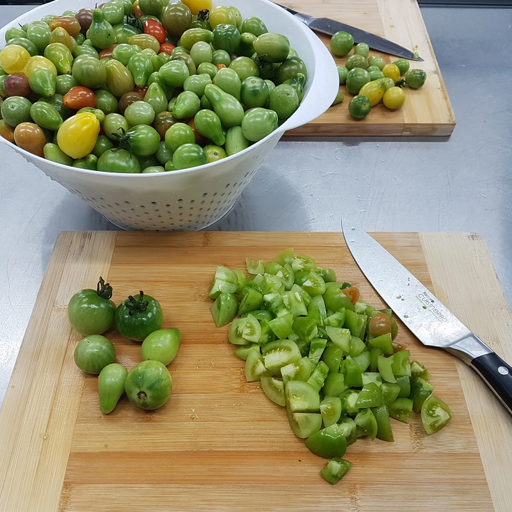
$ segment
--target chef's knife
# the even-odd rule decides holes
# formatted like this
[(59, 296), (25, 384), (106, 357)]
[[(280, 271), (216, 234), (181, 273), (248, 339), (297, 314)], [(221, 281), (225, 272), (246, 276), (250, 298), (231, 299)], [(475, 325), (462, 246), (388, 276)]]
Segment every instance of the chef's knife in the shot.
[(420, 61), (424, 60), (411, 51), (391, 41), (366, 31), (337, 21), (326, 18), (316, 18), (312, 16), (298, 12), (282, 5), (276, 4), (283, 8), (307, 25), (311, 29), (331, 36), (340, 31), (344, 31), (348, 32), (353, 36), (356, 43), (365, 42), (372, 49), (411, 60)]
[(512, 415), (512, 368), (495, 353), (450, 312), (448, 308), (442, 303), (385, 249), (365, 232), (342, 223), (342, 227), (347, 245), (356, 262), (374, 288), (393, 311), (421, 342), (426, 346), (442, 348), (459, 358), (479, 374)]

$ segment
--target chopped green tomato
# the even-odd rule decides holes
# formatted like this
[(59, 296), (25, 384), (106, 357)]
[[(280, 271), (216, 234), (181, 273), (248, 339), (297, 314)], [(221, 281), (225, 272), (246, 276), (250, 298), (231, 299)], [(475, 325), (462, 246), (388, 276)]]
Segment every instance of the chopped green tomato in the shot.
[(329, 369), (327, 365), (322, 361), (320, 361), (314, 370), (307, 382), (315, 388), (319, 392), (322, 388), (327, 377), (329, 373)]
[(209, 298), (215, 299), (222, 293), (232, 293), (230, 294), (236, 293), (238, 289), (238, 285), (236, 283), (232, 283), (221, 279), (215, 279), (213, 283), (212, 287), (209, 293)]
[(342, 365), (343, 367), (343, 372), (345, 376), (345, 384), (349, 387), (362, 387), (362, 373), (361, 369), (358, 364), (351, 356), (347, 356)]
[(362, 381), (363, 387), (367, 385), (369, 383), (373, 383), (380, 387), (381, 387), (382, 383), (382, 379), (381, 375), (377, 372), (364, 372), (362, 375)]
[(334, 327), (338, 327), (340, 328), (344, 326), (346, 315), (346, 308), (341, 308), (337, 312), (329, 316), (325, 319), (325, 325), (328, 326)]
[(247, 345), (251, 342), (243, 337), (243, 331), (245, 326), (247, 322), (247, 318), (241, 318), (237, 319), (235, 318), (232, 323), (230, 329), (228, 333), (228, 338), (231, 343), (235, 345)]
[(309, 352), (310, 343), (304, 340), (298, 339), (296, 339), (294, 334), (289, 335), (289, 339), (293, 340), (297, 345), (299, 348), (299, 350), (302, 358), (308, 356)]
[(405, 423), (409, 422), (411, 418), (413, 410), (413, 400), (406, 398), (397, 398), (388, 408), (390, 417), (391, 417)]
[(331, 459), (327, 464), (320, 472), (320, 474), (326, 481), (332, 485), (334, 485), (340, 481), (344, 476), (352, 467), (352, 463), (346, 460), (342, 459)]
[(414, 412), (419, 413), (425, 400), (433, 393), (434, 387), (422, 378), (413, 374), (413, 376), (411, 379), (411, 392), (410, 397), (413, 402), (413, 408)]
[(316, 336), (318, 332), (318, 328), (315, 319), (308, 316), (300, 316), (295, 319), (292, 325), (293, 332), (299, 336), (302, 340), (308, 341), (312, 340)]
[(304, 301), (303, 297), (300, 293), (296, 291), (291, 290), (286, 292), (282, 295), (284, 305), (289, 309), (295, 319), (299, 316), (307, 316), (307, 307)]
[(301, 358), (301, 354), (297, 345), (294, 341), (285, 339), (286, 340), (279, 340), (271, 342), (263, 346), (262, 350), (265, 367), (271, 372), (275, 374), (279, 374), (282, 367), (294, 362), (298, 362)]
[(424, 402), (421, 409), (421, 417), (424, 428), (427, 434), (432, 434), (437, 432), (446, 426), (450, 422), (453, 417), (453, 414), (449, 406), (436, 396), (432, 394)]
[(377, 372), (378, 370), (378, 357), (384, 353), (378, 348), (372, 348), (370, 351), (370, 371), (373, 372)]
[(327, 427), (333, 424), (337, 423), (341, 416), (341, 399), (337, 396), (326, 396), (320, 404), (320, 410), (324, 426)]
[(269, 371), (265, 368), (261, 354), (255, 350), (250, 350), (247, 356), (245, 369), (245, 373), (247, 382), (253, 382), (258, 381), (264, 376), (269, 376)]
[(294, 284), (291, 289), (290, 291), (295, 293), (299, 295), (304, 303), (306, 307), (306, 312), (307, 310), (307, 305), (308, 307), (310, 303), (312, 299), (312, 298), (302, 287), (295, 284)]
[(362, 330), (365, 325), (365, 321), (362, 316), (353, 311), (349, 310), (346, 311), (345, 327), (348, 328), (353, 336), (360, 336)]
[(256, 260), (246, 259), (246, 265), (248, 273), (254, 275), (260, 274), (264, 274), (265, 270), (265, 264), (263, 260)]
[(214, 280), (218, 279), (224, 281), (235, 284), (238, 284), (238, 278), (236, 272), (224, 266), (218, 266), (215, 273)]
[(259, 345), (251, 343), (248, 345), (241, 346), (235, 350), (235, 354), (241, 359), (245, 361), (246, 361), (250, 351), (252, 350), (256, 350), (258, 354), (261, 354)]
[(392, 371), (395, 376), (411, 376), (410, 353), (408, 350), (402, 350), (404, 351), (397, 352), (392, 356), (393, 360), (392, 365)]
[(324, 325), (323, 319), (320, 312), (317, 308), (312, 308), (314, 309), (308, 309), (308, 313), (307, 317), (314, 321), (317, 327), (317, 334), (314, 336), (319, 338), (318, 333), (318, 328)]
[(284, 266), (286, 264), (291, 264), (293, 261), (295, 257), (293, 248), (288, 248), (281, 252), (275, 259), (276, 262)]
[(316, 272), (321, 276), (325, 283), (331, 282), (335, 282), (336, 280), (336, 274), (334, 270), (329, 268), (317, 267), (317, 268)]
[(360, 408), (379, 407), (384, 405), (384, 401), (380, 387), (376, 383), (370, 382), (365, 386), (364, 386), (360, 393), (356, 403), (356, 406)]
[(353, 357), (355, 357), (362, 353), (362, 352), (366, 350), (366, 346), (364, 342), (359, 338), (355, 336), (351, 336), (349, 355)]
[(359, 300), (354, 304), (355, 312), (358, 314), (362, 314), (367, 315), (367, 311), (369, 307), (372, 308), (367, 303), (361, 300)]
[(338, 424), (335, 423), (311, 435), (306, 441), (306, 445), (310, 451), (319, 456), (325, 458), (341, 457), (345, 454), (347, 446), (347, 442), (342, 430)]
[(326, 348), (321, 357), (322, 359), (328, 366), (330, 371), (335, 373), (339, 372), (340, 364), (342, 360), (343, 356), (343, 350), (331, 342), (328, 342)]
[(245, 320), (245, 324), (242, 330), (242, 337), (246, 340), (250, 342), (258, 342), (261, 336), (261, 327), (257, 319), (250, 314), (245, 318), (239, 320)]
[(238, 306), (238, 302), (234, 294), (221, 292), (211, 307), (211, 312), (216, 326), (219, 327), (226, 325), (234, 319), (237, 313)]
[[(263, 295), (259, 292), (253, 289), (248, 289), (244, 295), (239, 306), (238, 310), (238, 314), (242, 315), (242, 314), (256, 310), (260, 309), (262, 305), (263, 301)], [(244, 289), (247, 289), (247, 284), (246, 286)]]
[(368, 368), (370, 364), (370, 353), (367, 351), (363, 352), (357, 356), (353, 357), (354, 361), (358, 364), (361, 370), (361, 372), (365, 372)]
[(276, 337), (269, 325), (269, 321), (265, 319), (263, 319), (259, 321), (261, 329), (261, 333), (260, 337), (258, 341), (258, 344), (262, 346), (266, 344), (276, 340)]
[(334, 344), (340, 348), (346, 353), (350, 352), (350, 347), (351, 335), (350, 330), (344, 328), (340, 328), (327, 326), (325, 329), (330, 339)]
[(290, 426), (295, 435), (300, 438), (304, 439), (309, 437), (316, 432), (319, 431), (322, 426), (322, 418), (320, 414), (316, 413), (292, 413), (287, 407), (287, 414)]
[(269, 274), (265, 274), (263, 277), (262, 287), (265, 294), (270, 293), (283, 293), (285, 290), (285, 286), (283, 281), (280, 277)]
[(313, 340), (312, 338), (309, 351), (309, 358), (313, 364), (318, 364), (326, 348), (327, 344), (327, 340), (318, 338)]
[(347, 416), (342, 416), (338, 422), (338, 424), (342, 430), (343, 434), (347, 441), (347, 445), (353, 444), (357, 439), (357, 426), (354, 420)]
[(411, 364), (411, 375), (413, 376), (417, 376), (426, 381), (430, 379), (430, 375), (428, 371), (423, 365), (416, 361), (412, 361)]
[(394, 383), (396, 382), (396, 378), (392, 371), (393, 357), (385, 357), (383, 354), (378, 356), (377, 364), (378, 370), (381, 375), (382, 379), (387, 382)]
[(388, 409), (386, 405), (379, 407), (372, 410), (377, 422), (378, 428), (376, 437), (381, 440), (388, 442), (393, 442), (394, 440), (390, 422)]
[(269, 399), (278, 405), (284, 407), (286, 404), (284, 392), (284, 386), (283, 381), (274, 377), (266, 377), (262, 376), (261, 379), (261, 386), (264, 392)]
[(391, 334), (388, 333), (374, 338), (369, 338), (369, 344), (371, 347), (378, 348), (382, 350), (384, 354), (389, 355), (393, 355), (394, 353)]
[(276, 262), (272, 261), (271, 261), (265, 264), (265, 273), (273, 275), (277, 275), (277, 274), (283, 267), (282, 265)]
[(273, 292), (275, 293), (265, 294), (263, 297), (263, 302), (262, 307), (272, 312), (277, 316), (276, 311), (281, 307), (283, 303), (283, 299), (279, 293)]
[(354, 422), (355, 420), (356, 425), (362, 429), (365, 435), (367, 435), (373, 440), (377, 437), (378, 428), (377, 421), (371, 409), (367, 408), (365, 409), (361, 409), (356, 416)]
[(326, 289), (325, 281), (323, 279), (320, 275), (313, 271), (308, 275), (306, 280), (303, 282), (302, 287), (307, 293), (313, 297), (320, 296), (324, 294)]
[(278, 277), (280, 277), (285, 285), (286, 290), (291, 290), (292, 287), (294, 283), (294, 273), (292, 268), (290, 264), (287, 263), (283, 265), (282, 269), (278, 271), (277, 276)]
[[(260, 285), (258, 284), (259, 280), (257, 282), (256, 277), (253, 281), (247, 282), (240, 292), (240, 299), (244, 299), (243, 298), (249, 291), (254, 290), (260, 293), (262, 293), (262, 289)], [(261, 276), (262, 280), (263, 276)]]
[(411, 392), (410, 377), (406, 376), (398, 376), (400, 377), (396, 377), (396, 382), (400, 387), (400, 392), (398, 396), (401, 398), (405, 398), (409, 397)]
[(317, 310), (319, 313), (322, 320), (323, 321), (326, 319), (327, 315), (327, 311), (325, 306), (325, 302), (322, 295), (317, 296), (313, 297), (310, 303), (307, 308), (308, 312), (308, 316), (312, 310)]
[(393, 340), (395, 339), (398, 333), (398, 326), (394, 318), (391, 316), (390, 318), (391, 322), (391, 326), (392, 330), (391, 331), (391, 335)]
[(299, 271), (294, 273), (294, 284), (296, 284), (300, 286), (306, 281), (310, 273), (308, 270), (304, 270), (306, 271)]
[(324, 395), (327, 397), (340, 396), (348, 387), (345, 383), (345, 378), (343, 374), (337, 373), (329, 373), (324, 383), (324, 386), (322, 390)]
[(389, 406), (392, 403), (397, 399), (401, 389), (399, 385), (395, 383), (391, 383), (383, 382), (381, 386), (381, 390), (384, 400), (384, 404)]
[(237, 277), (237, 291), (239, 294), (247, 283), (248, 282), (247, 277), (243, 271), (239, 269), (235, 269), (234, 271)]
[(272, 330), (279, 339), (286, 339), (293, 331), (292, 327), (293, 319), (293, 314), (287, 314), (282, 316), (281, 316), (274, 319), (269, 322), (269, 325)]
[(286, 405), (292, 413), (297, 412), (319, 412), (320, 406), (320, 399), (319, 394), (315, 389), (315, 388), (306, 382), (295, 380), (285, 383), (285, 389)]
[(349, 283), (326, 283), (326, 291), (324, 295), (324, 298), (327, 309), (335, 312), (344, 307), (344, 308), (354, 311), (355, 308), (350, 299), (342, 290), (351, 286)]
[(297, 254), (297, 255), (291, 263), (293, 271), (295, 272), (308, 270), (311, 271), (315, 270), (317, 267), (315, 261), (310, 257), (306, 255), (301, 254)]
[(273, 320), (274, 316), (270, 311), (266, 310), (253, 310), (253, 311), (242, 314), (242, 318), (246, 317), (250, 314), (259, 321), (265, 320), (268, 321)]
[(304, 357), (296, 363), (291, 363), (281, 368), (281, 373), (283, 380), (285, 384), (290, 380), (294, 380), (307, 381), (311, 375), (312, 371), (312, 364), (308, 357)]
[(348, 389), (340, 394), (341, 403), (342, 409), (342, 414), (346, 415), (355, 414), (359, 413), (359, 408), (356, 404), (358, 400), (360, 392), (352, 389)]

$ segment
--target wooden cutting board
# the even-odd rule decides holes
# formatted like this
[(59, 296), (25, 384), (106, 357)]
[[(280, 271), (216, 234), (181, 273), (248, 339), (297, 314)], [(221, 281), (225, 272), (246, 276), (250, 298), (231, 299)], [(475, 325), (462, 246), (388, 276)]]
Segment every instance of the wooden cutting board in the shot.
[[(354, 511), (509, 511), (512, 495), (512, 421), (499, 403), (471, 371), (443, 351), (425, 348), (403, 327), (398, 340), (408, 345), (414, 358), (424, 362), (431, 371), (436, 393), (451, 406), (456, 416), (451, 424), (437, 435), (426, 436), (417, 415), (409, 425), (393, 421), (395, 443), (361, 440), (349, 448), (346, 457), (354, 463), (353, 469), (337, 486), (330, 486), (318, 476), (326, 461), (313, 455), (289, 429), (284, 410), (268, 400), (257, 383), (245, 383), (243, 362), (236, 358), (226, 338), (227, 327), (216, 330), (210, 316), (207, 292), (217, 264), (242, 268), (246, 257), (269, 260), (287, 246), (312, 256), (320, 265), (334, 268), (338, 277), (359, 286), (364, 299), (378, 307), (384, 305), (355, 265), (340, 234), (310, 233), (189, 233), (69, 232), (60, 234), (44, 278), (0, 414), (0, 511), (200, 511), (311, 511), (320, 509)], [(68, 324), (66, 307), (70, 297), (79, 289), (93, 286), (100, 275), (112, 282), (116, 303), (141, 289), (161, 300), (166, 325), (182, 329), (182, 344), (177, 358), (170, 366), (175, 390), (165, 407), (152, 413), (138, 410), (123, 397), (111, 416), (99, 412), (96, 377), (84, 375), (74, 364), (73, 351), (80, 337)], [(505, 359), (512, 360), (509, 328), (512, 319), (483, 240), (475, 234), (375, 234), (376, 238)], [(140, 361), (140, 345), (125, 340), (112, 329), (106, 334), (115, 344), (118, 361), (130, 368)]]
[[(320, 1), (304, 0), (283, 0), (278, 2), (297, 11), (317, 17), (327, 17), (384, 37), (412, 51), (417, 51), (425, 62), (411, 62), (411, 68), (420, 68), (425, 70), (428, 76), (425, 84), (420, 90), (406, 89), (406, 102), (400, 110), (390, 111), (382, 103), (374, 107), (366, 119), (359, 121), (352, 119), (348, 112), (348, 104), (352, 97), (342, 85), (346, 98), (343, 103), (329, 109), (326, 113), (310, 123), (286, 134), (290, 136), (449, 136), (455, 128), (456, 120), (444, 82), (418, 5), (416, 0), (324, 0)], [(370, 54), (381, 55), (388, 64), (399, 58), (371, 50)], [(337, 64), (345, 64), (347, 58), (336, 58)], [(329, 48), (330, 37), (320, 35)]]

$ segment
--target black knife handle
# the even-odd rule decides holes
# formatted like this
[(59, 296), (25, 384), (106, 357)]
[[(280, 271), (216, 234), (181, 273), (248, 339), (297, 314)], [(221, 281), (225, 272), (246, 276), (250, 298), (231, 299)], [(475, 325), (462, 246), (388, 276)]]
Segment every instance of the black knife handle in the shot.
[(505, 362), (496, 353), (493, 352), (480, 356), (471, 361), (471, 365), (480, 375), (491, 389), (494, 392), (511, 414), (512, 412), (512, 367)]

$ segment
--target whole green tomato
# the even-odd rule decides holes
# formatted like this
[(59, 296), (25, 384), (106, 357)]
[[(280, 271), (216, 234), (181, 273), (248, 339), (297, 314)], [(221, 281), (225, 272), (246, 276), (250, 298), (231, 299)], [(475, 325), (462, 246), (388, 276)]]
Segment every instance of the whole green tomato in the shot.
[(86, 373), (96, 375), (100, 373), (104, 367), (115, 362), (115, 349), (112, 343), (106, 337), (99, 335), (90, 335), (81, 340), (75, 348), (74, 357), (75, 362), (80, 369)]
[(98, 160), (97, 167), (97, 171), (132, 174), (141, 172), (140, 164), (137, 158), (128, 151), (124, 149), (110, 149), (103, 153)]
[(206, 155), (202, 147), (196, 144), (182, 144), (175, 152), (173, 156), (173, 163), (176, 170), (185, 169), (205, 165), (207, 161)]
[(166, 366), (170, 364), (176, 357), (181, 341), (181, 335), (179, 330), (175, 328), (168, 329), (163, 329), (155, 331), (146, 337), (141, 347), (141, 355), (143, 360), (152, 360), (159, 361)]
[(140, 124), (132, 128), (126, 133), (129, 138), (129, 144), (134, 155), (138, 157), (144, 157), (154, 155), (158, 149), (160, 141), (161, 141), (159, 133), (151, 126)]
[(115, 318), (116, 325), (120, 333), (127, 338), (136, 341), (142, 341), (153, 332), (161, 329), (163, 322), (163, 315), (161, 307), (158, 301), (149, 295), (146, 295), (141, 291), (139, 295), (131, 296), (120, 304), (116, 311)]
[(126, 378), (125, 387), (125, 391), (128, 398), (134, 405), (146, 410), (154, 410), (160, 408), (166, 403), (172, 392), (172, 379), (168, 370), (161, 362), (148, 360), (141, 363), (131, 370)]
[(107, 74), (105, 65), (100, 62), (101, 61), (90, 56), (83, 56), (75, 62), (72, 68), (72, 75), (80, 86), (82, 85), (92, 90), (94, 90), (104, 86), (107, 80)]

